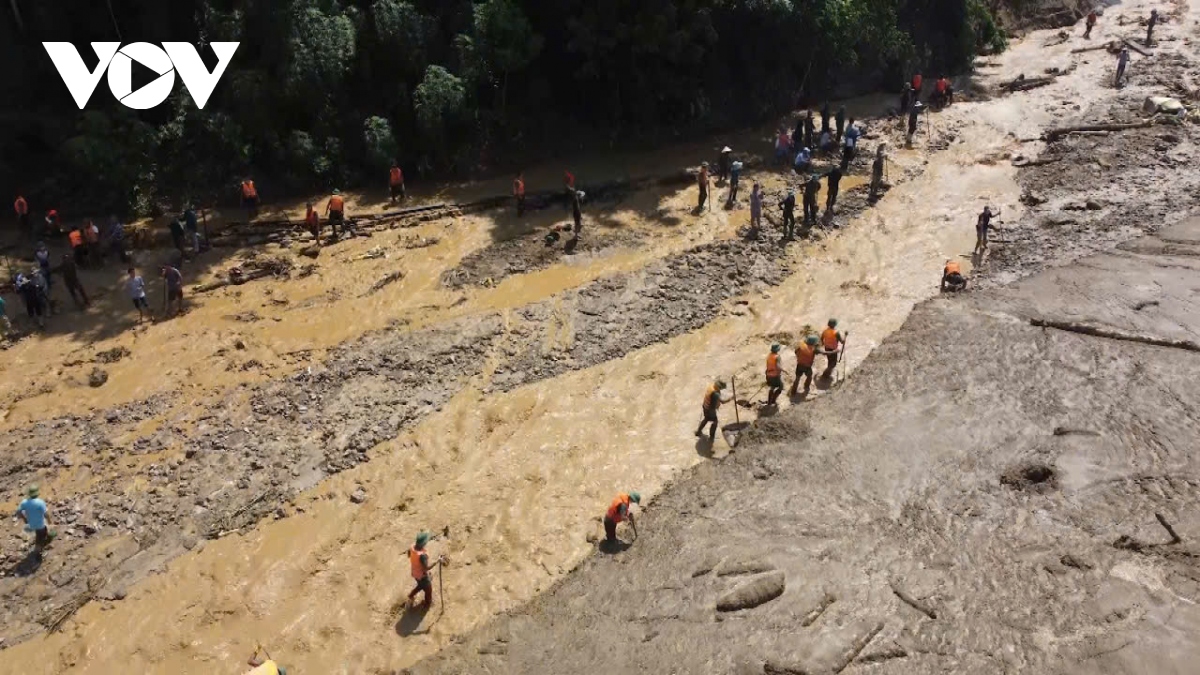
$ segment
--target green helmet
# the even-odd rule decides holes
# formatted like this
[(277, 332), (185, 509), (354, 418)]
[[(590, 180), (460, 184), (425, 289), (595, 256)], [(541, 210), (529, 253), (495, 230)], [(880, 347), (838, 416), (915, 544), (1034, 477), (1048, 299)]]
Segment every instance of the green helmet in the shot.
[(774, 353), (778, 353), (782, 347), (778, 344), (773, 344), (771, 348), (771, 352)]
[(423, 547), (427, 544), (431, 537), (431, 533), (423, 531), (417, 535), (415, 542), (418, 548)]
[(722, 379), (718, 378), (715, 382), (716, 387), (719, 389), (724, 389), (726, 386), (726, 382)]
[(836, 328), (838, 324), (838, 320), (835, 318), (830, 318), (828, 322), (829, 327), (834, 328)]
[(811, 345), (809, 346), (814, 346), (818, 344), (818, 337), (814, 335), (808, 335), (805, 340), (806, 344)]
[(37, 498), (39, 495), (39, 486), (35, 484), (30, 486), (27, 490), (27, 496), (30, 498)]
[(631, 502), (640, 504), (640, 494), (634, 490), (629, 493), (629, 497)]
[(340, 195), (340, 190), (335, 188), (332, 192), (332, 194), (336, 195)]

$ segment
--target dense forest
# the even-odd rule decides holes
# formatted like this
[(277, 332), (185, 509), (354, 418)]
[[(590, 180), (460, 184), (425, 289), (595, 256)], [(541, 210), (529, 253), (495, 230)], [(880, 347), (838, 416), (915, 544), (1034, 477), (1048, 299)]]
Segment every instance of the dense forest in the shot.
[[(240, 177), (252, 171), (265, 196), (382, 180), (394, 157), (412, 178), (510, 170), (537, 157), (751, 122), (829, 93), (882, 85), (895, 90), (909, 70), (961, 72), (979, 49), (1002, 47), (1003, 38), (981, 0), (345, 0), (6, 0), (1, 49), (10, 79), (10, 95), (0, 102), (0, 182), (11, 192), (22, 189), (36, 207), (52, 203), (64, 211), (145, 213), (186, 200), (232, 199)], [(96, 63), (88, 42), (238, 41), (242, 43), (204, 110), (198, 110), (177, 78), (173, 97), (152, 110), (134, 111), (115, 101), (103, 79), (84, 111), (77, 108), (40, 42), (72, 41), (90, 68)], [(204, 46), (210, 68), (217, 58)]]

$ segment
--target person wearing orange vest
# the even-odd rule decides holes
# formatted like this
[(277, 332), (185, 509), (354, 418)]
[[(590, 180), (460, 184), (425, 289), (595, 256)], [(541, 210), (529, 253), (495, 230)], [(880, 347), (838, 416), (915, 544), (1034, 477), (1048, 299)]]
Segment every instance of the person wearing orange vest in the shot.
[(32, 236), (29, 227), (29, 219), (28, 214), (29, 210), (28, 203), (22, 195), (19, 193), (14, 202), (14, 209), (18, 221), (19, 231), (23, 236)]
[(801, 378), (804, 377), (804, 391), (806, 395), (810, 389), (813, 373), (813, 366), (816, 356), (819, 352), (818, 346), (819, 342), (816, 335), (808, 335), (804, 341), (795, 348), (797, 362), (794, 381), (790, 391), (790, 396), (794, 397), (798, 395), (798, 388)]
[(516, 202), (517, 216), (522, 217), (525, 211), (525, 183), (523, 177), (523, 173), (519, 173), (513, 182), (513, 192)]
[(342, 225), (344, 235), (346, 229), (344, 220), (345, 204), (344, 198), (340, 194), (340, 190), (334, 189), (330, 198), (327, 204), (326, 216), (331, 226), (333, 233), (334, 240), (338, 240), (338, 226)]
[(709, 188), (709, 167), (708, 162), (702, 162), (700, 169), (697, 175), (698, 189), (699, 189), (698, 200), (697, 213), (703, 211), (706, 202), (708, 198)]
[(919, 99), (921, 94), (923, 82), (923, 77), (921, 73), (917, 72), (912, 79), (912, 87), (915, 93), (916, 99)]
[(718, 379), (709, 385), (705, 393), (702, 406), (703, 414), (703, 419), (695, 434), (702, 439), (705, 426), (711, 423), (709, 438), (710, 442), (714, 441), (718, 428), (718, 417), (717, 413), (720, 405), (728, 400), (722, 397), (721, 392), (726, 386), (724, 380)]
[(417, 535), (414, 545), (408, 551), (411, 573), (415, 581), (416, 585), (408, 595), (408, 599), (410, 606), (417, 594), (423, 592), (426, 596), (422, 607), (427, 610), (433, 603), (433, 592), (430, 572), (444, 561), (440, 558), (431, 562), (426, 546), (431, 539), (431, 535), (427, 532), (422, 532)]
[(61, 233), (59, 215), (56, 209), (50, 209), (45, 216), (45, 221), (46, 233), (50, 235), (60, 235)]
[(241, 182), (242, 206), (247, 209), (247, 219), (251, 220), (256, 217), (259, 200), (258, 194), (252, 177), (247, 177)]
[(777, 399), (784, 389), (784, 385), (782, 377), (783, 372), (780, 360), (780, 353), (781, 346), (778, 344), (773, 344), (767, 357), (765, 371), (766, 384), (769, 388), (768, 393), (767, 405), (776, 405)]
[(953, 99), (953, 90), (948, 79), (942, 74), (935, 83), (935, 90), (932, 101), (937, 107), (945, 107), (951, 104)]
[(821, 379), (829, 379), (837, 365), (841, 351), (841, 348), (844, 343), (844, 336), (837, 330), (838, 320), (832, 317), (828, 322), (827, 327), (821, 334), (820, 340), (823, 351), (827, 358), (827, 366), (825, 370), (821, 375)]
[(396, 162), (393, 162), (389, 173), (389, 183), (391, 203), (395, 204), (398, 198), (402, 201), (406, 198), (405, 187), (403, 172)]
[(1085, 39), (1089, 39), (1092, 31), (1097, 21), (1097, 12), (1093, 8), (1088, 14), (1086, 18), (1084, 37)]
[(965, 289), (968, 280), (961, 274), (961, 266), (957, 261), (951, 260), (947, 260), (944, 267), (943, 274), (940, 287), (942, 292), (951, 291), (959, 291)]
[(611, 545), (617, 542), (616, 528), (618, 523), (627, 520), (634, 524), (634, 517), (630, 510), (631, 504), (640, 504), (640, 494), (634, 490), (628, 493), (619, 493), (613, 500), (607, 510), (603, 520), (606, 538), (606, 543)]
[(312, 202), (306, 203), (306, 213), (305, 220), (306, 226), (317, 242), (320, 243), (320, 220), (319, 215), (315, 210)]
[(82, 267), (85, 265), (87, 250), (82, 231), (79, 227), (74, 227), (68, 234), (69, 241), (77, 266)]

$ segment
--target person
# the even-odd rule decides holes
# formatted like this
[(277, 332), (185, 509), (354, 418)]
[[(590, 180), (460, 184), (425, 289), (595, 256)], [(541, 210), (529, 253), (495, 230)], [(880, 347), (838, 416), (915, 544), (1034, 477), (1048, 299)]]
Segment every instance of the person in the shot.
[(869, 199), (873, 201), (877, 199), (883, 186), (886, 157), (885, 151), (886, 145), (881, 143), (877, 148), (876, 155), (872, 165), (872, 174)]
[(775, 150), (776, 162), (785, 162), (792, 145), (792, 140), (785, 126), (780, 128), (776, 141)]
[(80, 228), (77, 226), (71, 229), (68, 235), (68, 239), (77, 264), (82, 267), (85, 263), (86, 257), (86, 246), (82, 232)]
[(935, 88), (934, 99), (938, 107), (945, 107), (951, 104), (953, 96), (952, 88), (948, 79), (942, 74), (935, 83)]
[(835, 139), (838, 143), (842, 139), (845, 128), (847, 117), (845, 106), (839, 106), (835, 116), (835, 127), (836, 135)]
[(794, 189), (789, 187), (785, 199), (780, 202), (780, 206), (782, 210), (784, 237), (785, 240), (790, 240), (794, 238), (795, 226), (794, 208), (796, 204), (795, 193)]
[(920, 101), (915, 101), (909, 111), (906, 141), (907, 146), (911, 146), (913, 136), (916, 132), (918, 116), (922, 111), (924, 107)]
[(813, 148), (816, 137), (814, 116), (812, 110), (807, 110), (803, 123), (804, 123), (802, 143), (803, 147)]
[(109, 251), (116, 250), (118, 257), (123, 263), (128, 264), (130, 260), (129, 253), (125, 248), (124, 229), (122, 224), (116, 215), (111, 215), (107, 235)]
[(761, 188), (759, 183), (755, 182), (752, 187), (752, 192), (750, 198), (750, 223), (752, 231), (756, 234), (760, 231), (761, 227), (762, 197)]
[(91, 303), (83, 288), (79, 278), (77, 265), (71, 255), (64, 253), (60, 264), (59, 271), (65, 286), (69, 293), (72, 299), (79, 308), (85, 308)]
[(721, 404), (727, 402), (721, 395), (727, 384), (721, 379), (717, 379), (710, 384), (705, 393), (702, 406), (703, 414), (702, 422), (694, 434), (699, 438), (703, 438), (705, 425), (712, 424), (709, 437), (710, 442), (714, 441), (718, 428), (718, 411)]
[(581, 205), (585, 195), (583, 191), (579, 190), (574, 190), (571, 195), (571, 204), (572, 216), (574, 224), (574, 233), (577, 238), (582, 228), (582, 218)]
[(35, 253), (35, 259), (42, 272), (48, 288), (51, 286), (51, 263), (50, 254), (46, 245), (44, 242), (39, 241)]
[(728, 146), (724, 146), (719, 157), (718, 168), (718, 180), (725, 181), (729, 179), (729, 175), (731, 170), (732, 160), (731, 148)]
[(32, 237), (32, 232), (30, 231), (29, 218), (29, 205), (22, 195), (19, 192), (14, 202), (14, 209), (18, 223), (18, 229), (21, 235), (27, 237)]
[(821, 118), (821, 128), (822, 134), (830, 131), (830, 118), (831, 116), (829, 103), (827, 99), (823, 104), (820, 112)]
[(907, 113), (914, 99), (914, 93), (912, 89), (911, 84), (906, 82), (902, 88), (900, 103), (900, 113), (903, 114)]
[[(246, 675), (287, 675), (287, 671), (284, 667), (280, 666), (259, 646), (255, 650), (251, 658), (247, 661), (247, 665), (255, 669)], [(266, 658), (260, 658), (259, 655), (261, 650)]]
[(827, 366), (825, 370), (821, 375), (821, 379), (825, 380), (829, 379), (838, 363), (841, 347), (844, 343), (844, 337), (837, 329), (838, 322), (836, 318), (832, 318), (828, 321), (827, 328), (821, 333), (821, 344), (823, 348), (823, 352), (827, 359)]
[(570, 210), (572, 195), (575, 190), (575, 175), (568, 170), (564, 170), (564, 186), (566, 199), (565, 202), (568, 212)]
[(977, 254), (982, 254), (988, 244), (988, 237), (992, 219), (994, 215), (989, 206), (985, 205), (984, 210), (978, 215), (976, 227), (977, 238), (974, 251)]
[(733, 161), (730, 167), (730, 188), (727, 203), (727, 208), (732, 208), (736, 202), (738, 189), (740, 184), (740, 175), (744, 165), (741, 161)]
[(1085, 31), (1083, 37), (1086, 39), (1090, 39), (1091, 33), (1097, 22), (1098, 16), (1096, 10), (1092, 9), (1087, 15), (1085, 25)]
[(941, 281), (940, 288), (941, 292), (963, 290), (967, 284), (966, 278), (962, 275), (960, 266), (958, 262), (953, 260), (947, 260), (945, 264)]
[(778, 397), (783, 391), (784, 385), (782, 378), (782, 368), (779, 354), (781, 347), (779, 344), (773, 344), (767, 357), (765, 371), (765, 378), (768, 391), (767, 405), (776, 405)]
[(914, 100), (919, 100), (921, 94), (923, 83), (923, 78), (922, 73), (918, 71), (914, 75), (912, 79), (912, 87), (914, 96)]
[(191, 241), (194, 254), (198, 255), (201, 251), (201, 239), (197, 214), (193, 206), (189, 204), (182, 213), (187, 237)]
[(820, 188), (820, 181), (818, 175), (814, 173), (810, 175), (808, 180), (805, 185), (803, 198), (804, 216), (804, 223), (806, 227), (810, 226), (816, 223), (819, 215), (819, 209), (817, 203), (817, 199)]
[(431, 539), (431, 535), (427, 532), (422, 532), (417, 535), (414, 545), (408, 551), (411, 573), (416, 583), (415, 588), (407, 595), (410, 606), (418, 593), (424, 593), (425, 599), (422, 604), (424, 609), (431, 607), (433, 602), (433, 592), (430, 572), (444, 561), (440, 559), (431, 562), (426, 546)]
[(525, 210), (525, 185), (523, 173), (519, 173), (513, 182), (513, 193), (516, 203), (517, 217), (523, 217)]
[(406, 196), (404, 177), (403, 173), (397, 162), (393, 161), (389, 173), (389, 187), (391, 203), (395, 204), (397, 200), (404, 201)]
[(818, 149), (822, 154), (827, 154), (833, 151), (835, 144), (833, 134), (831, 130), (827, 129), (821, 132)]
[(43, 551), (55, 537), (56, 533), (49, 529), (47, 520), (48, 508), (46, 502), (39, 497), (39, 488), (36, 484), (28, 488), (26, 500), (21, 501), (14, 515), (22, 520), (25, 524), (25, 530), (34, 533), (34, 554), (40, 558)]
[(338, 238), (338, 225), (342, 226), (343, 234), (345, 234), (346, 229), (344, 217), (345, 207), (345, 202), (338, 189), (334, 189), (327, 203), (326, 218), (330, 224), (335, 242)]
[(628, 493), (619, 493), (613, 500), (607, 510), (603, 520), (605, 532), (605, 542), (611, 545), (617, 542), (616, 528), (619, 523), (628, 520), (634, 524), (634, 517), (631, 511), (631, 504), (640, 504), (640, 494), (634, 490)]
[(794, 169), (796, 173), (801, 174), (808, 173), (811, 169), (812, 154), (809, 147), (805, 146), (798, 151), (795, 160)]
[(0, 329), (2, 329), (2, 333), (0, 333), (0, 337), (7, 337), (12, 331), (12, 325), (6, 311), (6, 303), (3, 297), (0, 295)]
[(1152, 43), (1152, 37), (1153, 31), (1158, 21), (1158, 14), (1157, 9), (1152, 9), (1147, 24), (1147, 31), (1145, 43), (1149, 47)]
[(29, 279), (37, 293), (41, 305), (48, 316), (54, 314), (54, 307), (51, 301), (50, 294), (50, 274), (41, 270), (40, 267), (33, 267), (31, 271)]
[[(183, 294), (182, 275), (178, 269), (169, 265), (162, 265), (159, 272), (165, 281), (166, 289), (164, 305), (164, 316), (173, 317), (183, 312)], [(170, 311), (173, 303), (177, 303), (174, 312)]]
[(1128, 47), (1122, 47), (1122, 48), (1118, 56), (1116, 74), (1114, 80), (1114, 86), (1118, 88), (1121, 87), (1125, 71), (1130, 58)]
[(698, 200), (697, 212), (703, 211), (708, 195), (709, 183), (708, 166), (708, 162), (702, 162), (701, 167), (697, 175), (698, 187), (699, 191)]
[(259, 198), (254, 181), (248, 176), (241, 182), (242, 205), (247, 211), (247, 220), (253, 220), (257, 215), (257, 211), (259, 202)]
[(840, 187), (840, 181), (843, 175), (840, 167), (834, 166), (826, 174), (827, 185), (826, 216), (830, 218), (833, 214)]
[(139, 312), (139, 324), (145, 319), (145, 315), (150, 312), (145, 289), (145, 283), (142, 277), (137, 274), (134, 267), (128, 267), (127, 274), (126, 289), (135, 307)]
[(86, 254), (89, 265), (94, 268), (102, 266), (103, 258), (103, 252), (101, 246), (101, 237), (99, 229), (92, 219), (87, 220), (83, 230), (85, 243), (87, 248)]
[(174, 216), (169, 222), (169, 229), (174, 246), (179, 253), (181, 260), (185, 253), (185, 231), (183, 225), (179, 216)]
[(315, 210), (313, 203), (311, 201), (306, 203), (306, 210), (305, 221), (306, 227), (313, 237), (316, 242), (320, 245), (320, 232), (321, 228), (319, 215)]
[(58, 213), (56, 209), (50, 209), (45, 216), (45, 232), (47, 235), (56, 236), (61, 235), (60, 221)]
[(856, 155), (857, 142), (861, 135), (861, 133), (855, 125), (855, 120), (851, 118), (845, 132), (843, 140), (843, 145), (841, 169), (844, 174)]
[(39, 290), (38, 285), (34, 279), (36, 268), (33, 268), (29, 276), (18, 274), (15, 283), (18, 292), (26, 308), (28, 316), (42, 329), (45, 325), (45, 314), (48, 306), (43, 299), (43, 293)]
[(804, 379), (804, 391), (806, 395), (810, 389), (813, 376), (813, 366), (818, 349), (818, 338), (814, 335), (808, 335), (795, 349), (797, 362), (794, 381), (790, 391), (790, 396), (798, 396), (798, 386), (803, 376)]

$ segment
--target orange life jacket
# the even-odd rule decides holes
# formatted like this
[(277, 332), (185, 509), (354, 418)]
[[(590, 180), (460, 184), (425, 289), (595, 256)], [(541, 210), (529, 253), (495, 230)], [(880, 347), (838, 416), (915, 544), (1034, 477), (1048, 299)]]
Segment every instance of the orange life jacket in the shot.
[(811, 346), (806, 343), (801, 343), (795, 350), (796, 357), (799, 365), (811, 367), (814, 363), (816, 352), (815, 347)]
[(247, 180), (242, 182), (242, 193), (244, 198), (256, 198), (257, 196), (256, 188), (252, 180)]
[(923, 83), (923, 79), (922, 75), (918, 74), (913, 76), (912, 83), (913, 89), (920, 93)]
[(408, 553), (412, 575), (415, 580), (421, 580), (427, 576), (428, 571), (421, 560), (421, 555), (427, 555), (426, 551), (422, 549), (417, 549), (415, 545), (409, 549)]
[(936, 86), (936, 91), (939, 93), (945, 93), (947, 88), (949, 84), (945, 78), (942, 78), (937, 81)]
[(821, 337), (822, 343), (826, 351), (835, 351), (838, 347), (838, 331), (831, 327), (823, 330)]
[(26, 201), (22, 196), (18, 196), (14, 203), (14, 208), (17, 215), (28, 215), (28, 206)]
[(773, 352), (768, 355), (766, 362), (766, 369), (765, 373), (768, 378), (778, 377), (782, 374), (782, 370), (779, 364), (779, 355)]
[(622, 522), (624, 517), (621, 513), (620, 508), (623, 504), (625, 507), (625, 513), (628, 513), (630, 501), (630, 495), (623, 493), (619, 493), (610, 505), (606, 513), (606, 517), (614, 522)]
[(704, 397), (703, 406), (704, 410), (712, 410), (720, 406), (720, 402), (719, 396), (714, 407), (713, 402), (713, 394), (719, 392), (715, 384), (709, 384)]
[(306, 222), (311, 228), (319, 224), (319, 214), (314, 210), (309, 210), (306, 215)]
[(523, 179), (517, 178), (519, 179), (514, 180), (514, 194), (517, 196), (525, 196), (525, 185)]
[(403, 176), (402, 172), (399, 167), (394, 167), (390, 169), (390, 185), (394, 186), (399, 185), (403, 183)]
[(948, 276), (954, 274), (961, 274), (961, 270), (960, 266), (958, 262), (947, 262), (944, 270), (944, 274)]
[(70, 230), (69, 236), (69, 240), (70, 244), (73, 248), (78, 247), (83, 245), (83, 238), (82, 234), (78, 229)]
[(330, 211), (341, 213), (344, 212), (344, 198), (340, 195), (331, 195), (328, 205)]

